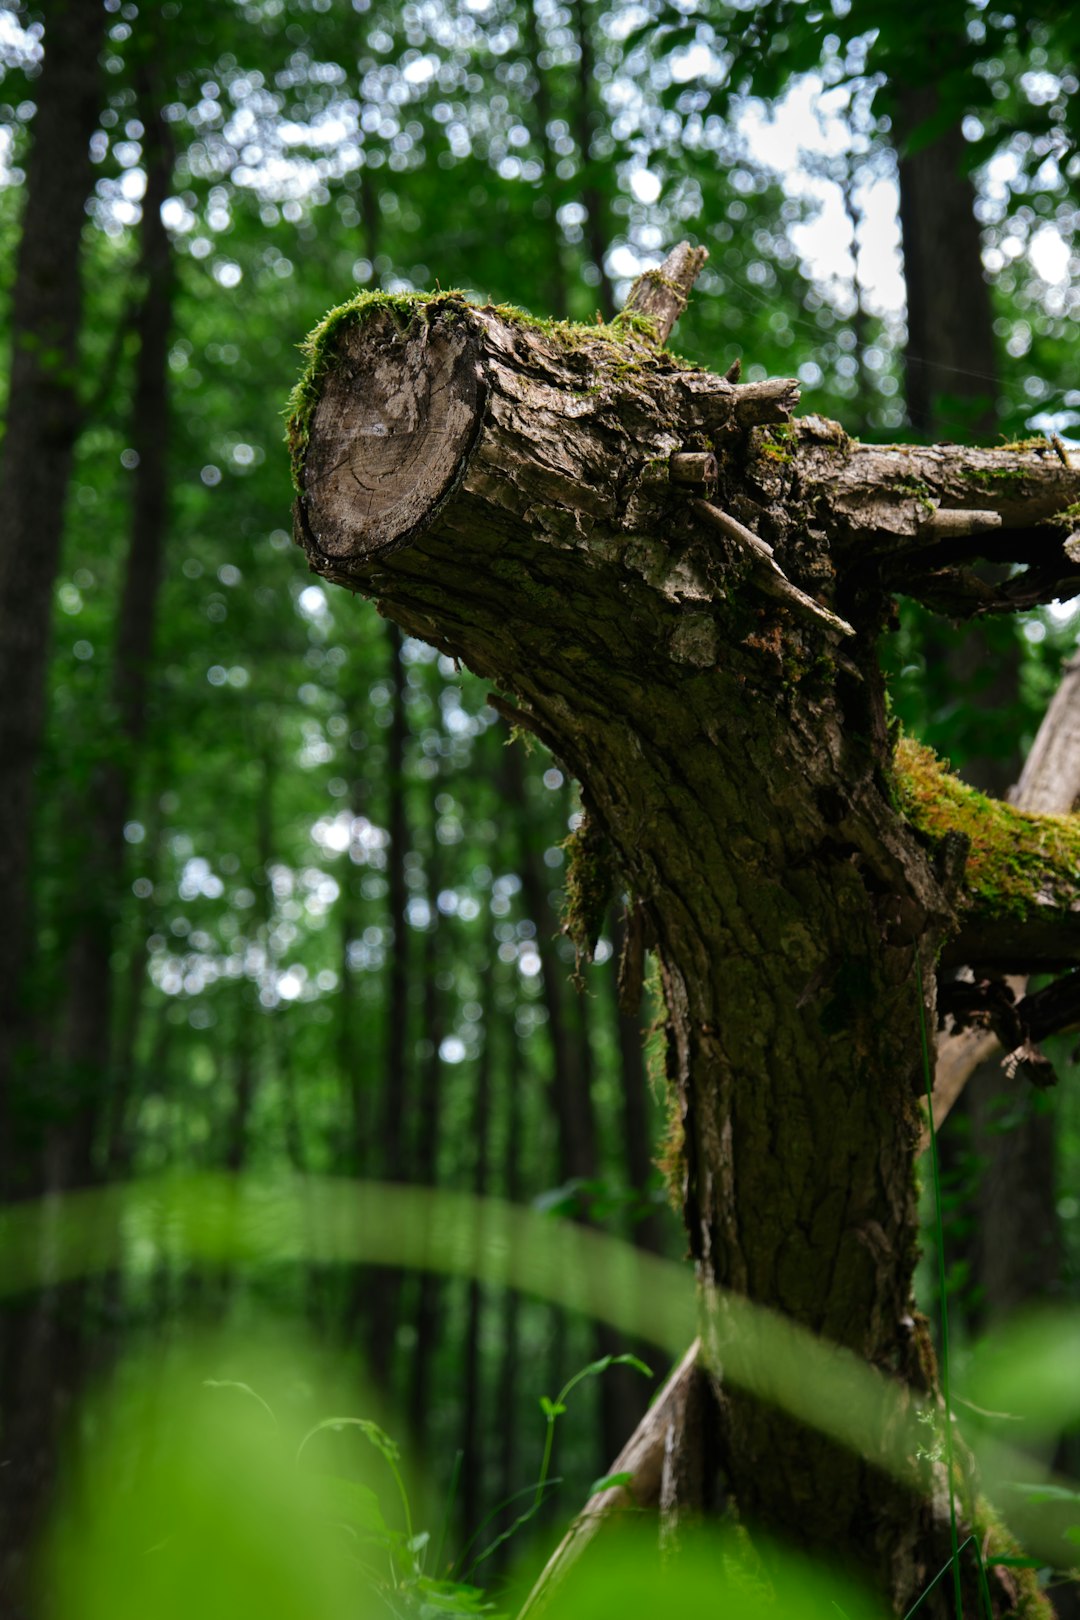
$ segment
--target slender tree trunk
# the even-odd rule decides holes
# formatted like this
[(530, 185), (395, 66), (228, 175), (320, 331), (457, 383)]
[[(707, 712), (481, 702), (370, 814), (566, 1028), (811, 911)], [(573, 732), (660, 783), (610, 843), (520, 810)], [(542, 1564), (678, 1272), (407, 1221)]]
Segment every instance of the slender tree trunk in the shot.
[[(518, 1473), (522, 1406), (520, 1383), (520, 1349), (521, 1301), (516, 1289), (506, 1289), (502, 1303), (499, 1339), (500, 1350), (496, 1381), (496, 1408), (502, 1416), (498, 1446), (498, 1500), (507, 1501), (525, 1482)], [(502, 1195), (509, 1203), (518, 1204), (522, 1201), (523, 1185), (521, 1169), (523, 1064), (515, 1033), (512, 1029), (508, 1035), (514, 1042), (515, 1059), (505, 1087), (506, 1129), (502, 1169)]]
[[(232, 1063), (232, 1088), (221, 1160), (229, 1171), (240, 1172), (247, 1164), (250, 1142), (251, 1116), (266, 1061), (266, 1042), (262, 1039), (264, 1020), (260, 1007), (258, 982), (244, 977), (238, 983), (235, 1039), (230, 1043)], [(253, 887), (258, 901), (254, 912), (268, 965), (273, 963), (271, 940), (273, 913), (273, 893), (271, 867), (274, 858), (275, 834), (274, 787), (277, 769), (272, 737), (263, 741), (261, 786), (256, 805), (256, 844), (257, 860)]]
[[(423, 1000), (422, 1029), (425, 1046), (419, 1069), (416, 1140), (412, 1179), (422, 1188), (438, 1185), (438, 1152), (443, 1065), (440, 1051), (444, 1030), (442, 999), (438, 987), (440, 932), (438, 901), (442, 878), (436, 830), (437, 812), (431, 803), (431, 847), (428, 864), (428, 891), (431, 916), (424, 940), (422, 963)], [(443, 1281), (432, 1273), (423, 1273), (419, 1279), (415, 1317), (416, 1343), (410, 1367), (410, 1431), (421, 1456), (427, 1452), (430, 1429), (432, 1374), (439, 1343), (439, 1307), (445, 1291)], [(432, 781), (432, 801), (439, 780)]]
[(0, 655), (0, 901), (5, 919), (0, 941), (0, 1191), (18, 1191), (25, 1131), (31, 1123), (12, 1088), (11, 1071), (27, 1029), (27, 995), (33, 991), (29, 942), (29, 882), (35, 771), (42, 738), (53, 588), (58, 568), (72, 453), (79, 426), (77, 344), (82, 315), (81, 238), (93, 176), (88, 146), (100, 106), (100, 56), (106, 15), (101, 0), (57, 0), (49, 9), (44, 64), (35, 89), (36, 115), (26, 173), (26, 201), (11, 308), (13, 339), (5, 435), (0, 460)]
[[(925, 145), (918, 145), (918, 126), (937, 111), (937, 91), (922, 84), (899, 91), (901, 152), (899, 164), (900, 201), (908, 311), (906, 386), (910, 422), (920, 433), (941, 437), (991, 436), (997, 422), (997, 357), (990, 295), (982, 265), (980, 228), (975, 215), (975, 187), (965, 165), (966, 144), (958, 123)], [(971, 1253), (975, 1299), (983, 1301), (990, 1321), (1051, 1295), (1059, 1283), (1060, 1240), (1054, 1172), (1054, 1113), (1031, 1106), (1030, 1097), (1008, 1082), (994, 1058), (972, 1079), (965, 1098), (971, 1129), (970, 1147), (982, 1165), (974, 1200), (976, 1233)], [(992, 650), (978, 625), (969, 631), (964, 646), (945, 657), (952, 685), (970, 690), (980, 668), (993, 667), (995, 679), (970, 692), (971, 705), (990, 714), (1017, 703), (1020, 654), (1015, 644), (1004, 657)], [(979, 756), (965, 764), (963, 776), (985, 791), (1002, 794), (1017, 774), (1019, 762)], [(960, 1114), (942, 1139), (945, 1155), (952, 1158)], [(1000, 1130), (1001, 1109), (1011, 1097), (1012, 1129)], [(915, 150), (904, 148), (915, 132)]]
[[(552, 102), (548, 74), (540, 60), (544, 49), (538, 20), (536, 0), (524, 0), (523, 11), (525, 42), (535, 81), (535, 95), (529, 102), (526, 113), (532, 126), (533, 137), (542, 156), (545, 173), (545, 189), (554, 214), (557, 155), (553, 150), (549, 132), (553, 117)], [(549, 257), (549, 268), (547, 278), (547, 307), (556, 319), (565, 319), (568, 312), (568, 291), (560, 230), (553, 218), (551, 227), (546, 234)]]
[[(464, 1369), (462, 1415), (462, 1445), (461, 1504), (463, 1525), (467, 1535), (478, 1527), (485, 1502), (485, 1482), (489, 1448), (485, 1445), (483, 1355), (481, 1324), (487, 1301), (483, 1281), (474, 1277), (468, 1283), (466, 1323), (463, 1351)], [(483, 1027), (484, 1041), (477, 1067), (470, 1133), (473, 1148), (472, 1191), (480, 1198), (488, 1193), (490, 1132), (492, 1105), (492, 1027), (494, 1015), (493, 964), (489, 964), (484, 977)]]
[[(155, 114), (147, 116), (147, 175), (140, 264), (146, 288), (138, 325), (140, 339), (131, 440), (141, 457), (135, 483), (130, 544), (114, 654), (112, 686), (115, 726), (107, 729), (118, 752), (100, 766), (87, 807), (86, 852), (80, 877), (78, 920), (66, 965), (58, 1060), (61, 1088), (52, 1090), (53, 1113), (45, 1122), (44, 1142), (17, 1130), (9, 1140), (21, 1141), (23, 1175), (51, 1194), (90, 1180), (96, 1123), (105, 1104), (112, 1015), (112, 935), (124, 864), (123, 826), (129, 814), (135, 757), (144, 727), (146, 678), (164, 533), (164, 448), (167, 441), (167, 345), (171, 316), (171, 251), (159, 214), (172, 172), (164, 125)], [(19, 1368), (17, 1388), (5, 1379), (5, 1405), (18, 1416), (5, 1442), (13, 1454), (0, 1491), (14, 1499), (13, 1556), (24, 1556), (31, 1525), (42, 1517), (51, 1485), (60, 1430), (82, 1385), (86, 1352), (86, 1289), (77, 1282), (43, 1293), (32, 1303), (8, 1313), (9, 1369)], [(70, 261), (58, 272), (38, 264), (40, 303), (16, 317), (42, 323), (29, 329), (54, 344), (53, 359), (36, 381), (51, 419), (37, 475), (52, 475), (35, 541), (38, 571), (21, 604), (22, 621), (9, 651), (35, 616), (39, 591), (50, 592), (56, 570), (63, 497), (77, 422), (74, 387), (78, 300), (78, 256), (69, 243)], [(65, 65), (68, 121), (77, 117), (84, 149), (97, 108), (96, 76), (101, 7), (60, 5), (47, 38), (46, 71), (53, 49), (81, 48), (91, 52), (89, 60)], [(89, 181), (85, 151), (79, 152), (58, 193), (53, 230), (75, 230)], [(15, 453), (29, 424), (16, 418), (17, 345), (6, 453)], [(48, 303), (50, 273), (54, 298), (62, 285), (72, 306), (62, 314)], [(37, 701), (33, 669), (21, 679), (29, 715)], [(26, 475), (4, 468), (8, 489)], [(77, 200), (69, 195), (67, 185), (82, 187)]]
[[(377, 1136), (380, 1174), (390, 1181), (401, 1180), (406, 1166), (405, 1124), (409, 1116), (408, 1030), (411, 971), (404, 858), (409, 846), (405, 788), (405, 767), (408, 724), (405, 702), (406, 669), (402, 656), (402, 636), (398, 626), (390, 624), (389, 636), (392, 715), (388, 735), (387, 777), (389, 793), (387, 824), (389, 843), (387, 855), (389, 937), (386, 1040)], [(383, 1268), (367, 1281), (366, 1291), (370, 1306), (368, 1337), (371, 1375), (377, 1387), (385, 1390), (389, 1383), (401, 1288), (400, 1274)]]
[(525, 908), (535, 927), (552, 1060), (551, 1088), (559, 1148), (559, 1173), (564, 1181), (589, 1182), (596, 1174), (596, 1129), (585, 1064), (586, 1046), (575, 1039), (567, 1011), (569, 986), (567, 968), (559, 957), (554, 938), (560, 925), (548, 901), (549, 879), (532, 829), (520, 745), (505, 749), (506, 800), (516, 809), (515, 821), (523, 831), (519, 862)]
[[(898, 89), (899, 185), (907, 311), (905, 386), (910, 424), (920, 435), (980, 440), (994, 435), (998, 371), (990, 296), (982, 265), (980, 228), (974, 213), (975, 189), (966, 165), (967, 144), (957, 123), (926, 144), (920, 144), (920, 127), (938, 111), (938, 92), (933, 82)], [(927, 40), (927, 52), (935, 51), (933, 38)]]
[(93, 1176), (97, 1124), (109, 1101), (107, 1093), (113, 1012), (112, 945), (124, 884), (125, 852), (124, 827), (130, 816), (139, 751), (146, 729), (150, 667), (166, 540), (168, 476), (169, 402), (168, 354), (173, 314), (173, 254), (160, 211), (171, 186), (173, 165), (171, 137), (159, 109), (144, 95), (146, 190), (143, 201), (140, 268), (145, 290), (137, 322), (139, 342), (130, 427), (131, 445), (139, 459), (134, 472), (131, 528), (113, 655), (112, 698), (115, 726), (108, 740), (111, 752), (99, 767), (88, 807), (87, 846), (80, 886), (80, 913), (65, 972), (66, 1001), (60, 1052), (61, 1069), (68, 1081), (61, 1114), (49, 1132), (45, 1181), (50, 1190), (85, 1184)]
[(592, 173), (593, 160), (592, 147), (596, 121), (594, 99), (596, 94), (595, 53), (586, 0), (572, 0), (569, 12), (578, 47), (576, 94), (573, 115), (573, 126), (582, 171), (581, 200), (586, 213), (586, 241), (599, 278), (597, 284), (600, 308), (605, 320), (611, 320), (615, 312), (614, 292), (606, 267), (606, 255), (610, 245), (606, 207), (602, 193)]

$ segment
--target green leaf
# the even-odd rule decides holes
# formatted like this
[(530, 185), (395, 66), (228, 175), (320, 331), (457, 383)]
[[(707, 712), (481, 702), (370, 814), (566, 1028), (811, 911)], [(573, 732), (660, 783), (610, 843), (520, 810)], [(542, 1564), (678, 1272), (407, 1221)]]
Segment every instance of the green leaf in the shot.
[(362, 1535), (374, 1537), (386, 1545), (396, 1538), (386, 1525), (376, 1493), (367, 1486), (357, 1481), (335, 1475), (327, 1474), (312, 1476), (325, 1513), (331, 1519)]
[(353, 1417), (334, 1416), (322, 1420), (309, 1429), (298, 1445), (296, 1453), (297, 1462), (311, 1439), (320, 1432), (327, 1430), (338, 1430), (348, 1427), (358, 1429), (387, 1462), (394, 1466), (398, 1461), (400, 1454), (398, 1446), (379, 1425), (370, 1420)]
[(653, 1370), (639, 1358), (630, 1353), (622, 1353), (610, 1358), (610, 1365), (625, 1365), (633, 1368), (649, 1378), (654, 1376)]
[(540, 1406), (545, 1416), (552, 1418), (563, 1414), (567, 1409), (565, 1405), (557, 1401), (553, 1401), (546, 1396), (540, 1396)]
[(204, 1379), (202, 1387), (214, 1389), (230, 1389), (242, 1392), (259, 1404), (277, 1427), (277, 1419), (271, 1407), (253, 1388), (244, 1382), (233, 1380), (222, 1380)]
[(625, 1471), (604, 1476), (593, 1482), (588, 1491), (588, 1496), (592, 1496), (614, 1487), (626, 1488), (632, 1483), (633, 1477), (632, 1472)]

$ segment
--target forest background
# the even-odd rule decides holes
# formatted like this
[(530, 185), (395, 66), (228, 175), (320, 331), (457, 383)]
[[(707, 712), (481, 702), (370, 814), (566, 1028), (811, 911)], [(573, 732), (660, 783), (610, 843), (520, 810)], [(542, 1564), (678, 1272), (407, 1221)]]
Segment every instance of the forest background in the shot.
[[(676, 346), (712, 369), (799, 376), (804, 405), (865, 438), (1011, 440), (1071, 432), (1077, 425), (1077, 23), (1063, 4), (1032, 17), (986, 4), (724, 5), (693, 0), (260, 0), (60, 1), (0, 11), (0, 236), (7, 413), (0, 534), (0, 824), (3, 1196), (13, 1202), (184, 1168), (365, 1177), (488, 1194), (567, 1216), (674, 1259), (683, 1242), (663, 1184), (663, 1067), (645, 1049), (658, 1006), (620, 1010), (614, 978), (622, 923), (617, 905), (580, 991), (560, 923), (565, 847), (579, 810), (560, 763), (510, 737), (480, 683), (355, 600), (311, 581), (291, 543), (283, 414), (305, 332), (355, 289), (451, 287), (562, 319), (611, 318), (636, 274), (686, 236), (711, 253)], [(344, 1398), (400, 1436), (424, 1500), (445, 1501), (455, 1546), (536, 1475), (545, 1431), (540, 1403), (593, 1358), (642, 1348), (577, 1315), (484, 1282), (306, 1264), (208, 1267), (179, 1261), (144, 1235), (124, 1269), (93, 1283), (21, 1293), (2, 1312), (4, 1579), (21, 1591), (62, 1442), (85, 1473), (99, 1432), (83, 1398), (122, 1354), (170, 1342), (183, 1327), (274, 1321), (308, 1333), (336, 1368), (304, 1396), (315, 1419)], [(1080, 1110), (1065, 1042), (1060, 1089), (1038, 1094), (989, 1065), (944, 1134), (948, 1282), (955, 1352), (1037, 1300), (1075, 1300), (1080, 1262)], [(904, 603), (888, 653), (895, 713), (979, 786), (1002, 792), (1014, 778), (1077, 633), (1071, 604), (963, 633)], [(626, 1366), (580, 1385), (555, 1458), (563, 1483), (532, 1522), (537, 1554), (617, 1453), (649, 1398), (650, 1384)], [(235, 1346), (200, 1375), (248, 1378)]]

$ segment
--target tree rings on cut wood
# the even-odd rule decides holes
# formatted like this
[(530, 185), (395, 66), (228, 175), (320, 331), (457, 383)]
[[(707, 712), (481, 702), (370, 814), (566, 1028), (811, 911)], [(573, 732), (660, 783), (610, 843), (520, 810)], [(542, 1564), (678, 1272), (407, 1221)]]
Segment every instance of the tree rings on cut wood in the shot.
[(435, 515), (463, 473), (482, 421), (483, 389), (474, 341), (464, 312), (423, 314), (403, 329), (401, 315), (388, 307), (344, 328), (329, 364), (311, 424), (302, 500), (310, 538), (325, 557), (342, 560), (384, 555), (404, 544)]

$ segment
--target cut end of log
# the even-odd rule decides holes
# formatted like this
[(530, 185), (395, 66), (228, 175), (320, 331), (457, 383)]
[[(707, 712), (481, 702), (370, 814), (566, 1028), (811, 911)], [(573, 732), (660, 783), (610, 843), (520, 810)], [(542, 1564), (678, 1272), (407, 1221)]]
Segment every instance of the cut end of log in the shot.
[(445, 303), (415, 319), (403, 331), (400, 314), (388, 307), (342, 329), (310, 424), (309, 449), (303, 465), (301, 498), (306, 528), (306, 548), (338, 563), (388, 554), (405, 543), (434, 517), (462, 474), (477, 436), (483, 413), (483, 390), (466, 305)]

